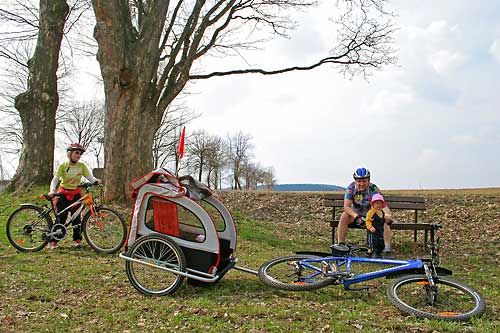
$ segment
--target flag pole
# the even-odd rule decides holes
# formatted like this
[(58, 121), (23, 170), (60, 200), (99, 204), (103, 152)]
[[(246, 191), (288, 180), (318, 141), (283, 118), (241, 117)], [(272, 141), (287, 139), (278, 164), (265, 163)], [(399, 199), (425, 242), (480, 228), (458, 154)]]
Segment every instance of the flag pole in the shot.
[(185, 125), (182, 130), (178, 147), (177, 151), (178, 159), (176, 174), (177, 178), (180, 168), (181, 159), (183, 158), (184, 154), (185, 133)]

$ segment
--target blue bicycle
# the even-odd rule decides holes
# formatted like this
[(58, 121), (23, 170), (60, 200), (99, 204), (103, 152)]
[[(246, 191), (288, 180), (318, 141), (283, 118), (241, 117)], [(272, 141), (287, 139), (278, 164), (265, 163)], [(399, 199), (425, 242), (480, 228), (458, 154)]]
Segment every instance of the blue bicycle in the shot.
[[(355, 284), (382, 277), (392, 278), (400, 277), (389, 286), (388, 293), (393, 305), (405, 313), (424, 318), (458, 321), (468, 321), (471, 317), (481, 315), (485, 309), (485, 302), (481, 295), (474, 289), (462, 283), (443, 277), (443, 275), (451, 275), (451, 271), (437, 266), (438, 262), (438, 248), (439, 240), (431, 239), (431, 258), (406, 260), (396, 259), (363, 257), (355, 255), (367, 249), (343, 244), (335, 244), (331, 246), (332, 253), (306, 252), (299, 252), (295, 255), (276, 258), (264, 263), (259, 270), (259, 277), (265, 284), (278, 289), (293, 291), (303, 291), (319, 289), (331, 285), (343, 285), (346, 290), (363, 290), (369, 287), (363, 287), (353, 288)], [(438, 224), (434, 224), (433, 229), (438, 230), (442, 227)]]

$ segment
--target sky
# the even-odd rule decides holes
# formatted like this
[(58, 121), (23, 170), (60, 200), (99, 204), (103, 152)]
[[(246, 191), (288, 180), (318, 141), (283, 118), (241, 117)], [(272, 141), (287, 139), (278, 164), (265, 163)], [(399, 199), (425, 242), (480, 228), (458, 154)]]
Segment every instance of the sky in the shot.
[[(273, 166), (278, 183), (319, 183), (345, 186), (352, 181), (352, 172), (362, 165), (371, 171), (373, 182), (383, 189), (418, 189), (500, 187), (500, 177), (495, 176), (500, 169), (500, 114), (498, 110), (500, 73), (500, 1), (440, 0), (391, 0), (392, 9), (399, 15), (395, 21), (397, 27), (396, 44), (398, 64), (374, 73), (368, 81), (362, 78), (346, 79), (336, 68), (324, 66), (312, 71), (271, 76), (248, 75), (201, 80), (192, 89), (197, 93), (189, 99), (189, 105), (202, 115), (187, 131), (202, 128), (219, 135), (241, 131), (253, 137), (255, 159), (265, 166)], [(263, 52), (246, 55), (245, 61), (269, 69), (279, 68), (284, 64), (307, 64), (325, 55), (335, 37), (326, 29), (329, 6), (324, 6), (304, 15), (289, 40), (277, 40), (267, 45)], [(246, 67), (244, 60), (236, 59), (240, 66)]]
[[(222, 136), (241, 131), (252, 136), (254, 147), (254, 160), (267, 167), (274, 167), (277, 183), (317, 183), (347, 186), (352, 180), (352, 172), (361, 165), (371, 171), (373, 182), (383, 189), (418, 189), (500, 187), (500, 177), (495, 176), (500, 169), (500, 116), (498, 106), (500, 79), (500, 1), (494, 0), (392, 0), (389, 7), (396, 13), (395, 24), (398, 29), (394, 46), (397, 50), (398, 64), (373, 73), (369, 80), (361, 78), (347, 79), (333, 66), (323, 66), (315, 70), (270, 76), (245, 75), (199, 80), (190, 87), (191, 96), (184, 100), (200, 117), (186, 127), (188, 133), (200, 129)], [(244, 57), (213, 59), (206, 62), (206, 71), (248, 68), (248, 64), (270, 70), (290, 65), (308, 65), (327, 55), (335, 40), (328, 18), (334, 16), (332, 10), (334, 1), (325, 1), (324, 5), (297, 16), (299, 27), (290, 34), (290, 39), (277, 39), (267, 43), (262, 51), (243, 53)], [(102, 88), (90, 74), (99, 72), (97, 61), (89, 60), (79, 72), (78, 89), (82, 97), (102, 94)]]

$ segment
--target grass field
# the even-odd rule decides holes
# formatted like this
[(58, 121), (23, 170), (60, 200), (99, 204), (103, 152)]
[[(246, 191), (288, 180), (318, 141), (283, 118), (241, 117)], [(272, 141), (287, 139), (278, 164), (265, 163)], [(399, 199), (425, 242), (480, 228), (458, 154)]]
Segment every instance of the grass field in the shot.
[[(487, 310), (482, 317), (465, 324), (423, 320), (405, 316), (392, 306), (387, 295), (388, 280), (381, 279), (368, 282), (370, 292), (348, 292), (339, 287), (330, 287), (311, 292), (296, 293), (273, 290), (262, 284), (255, 275), (232, 270), (215, 286), (206, 288), (194, 287), (185, 284), (173, 296), (159, 297), (148, 297), (136, 292), (127, 279), (124, 269), (124, 261), (115, 256), (97, 254), (86, 245), (80, 249), (72, 249), (70, 239), (64, 240), (58, 250), (45, 250), (35, 253), (19, 253), (9, 244), (5, 234), (5, 224), (9, 215), (20, 202), (33, 202), (42, 188), (20, 195), (0, 194), (0, 332), (157, 332), (180, 331), (207, 332), (348, 332), (356, 331), (377, 332), (500, 332), (500, 190), (490, 190), (486, 196), (480, 191), (431, 191), (423, 193), (429, 200), (429, 216), (438, 219), (445, 227), (442, 233), (442, 266), (454, 270), (454, 278), (472, 286), (482, 293), (487, 303)], [(256, 269), (264, 262), (274, 257), (291, 253), (295, 250), (327, 251), (330, 244), (329, 229), (323, 221), (308, 225), (266, 220), (255, 220), (233, 209), (238, 226), (239, 236), (237, 254), (240, 266)], [(393, 237), (397, 258), (426, 254), (420, 243), (413, 243), (411, 233), (398, 233)], [(364, 234), (352, 231), (349, 238), (354, 242), (362, 242)]]

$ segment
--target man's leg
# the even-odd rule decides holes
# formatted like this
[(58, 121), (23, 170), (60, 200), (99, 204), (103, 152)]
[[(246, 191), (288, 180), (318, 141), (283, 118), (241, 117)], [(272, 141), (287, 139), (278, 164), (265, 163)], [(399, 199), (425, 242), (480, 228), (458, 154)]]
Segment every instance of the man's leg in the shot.
[(340, 219), (338, 227), (338, 243), (345, 242), (345, 237), (346, 239), (348, 229), (348, 225), (352, 223), (355, 219), (353, 217), (344, 212), (340, 215)]

